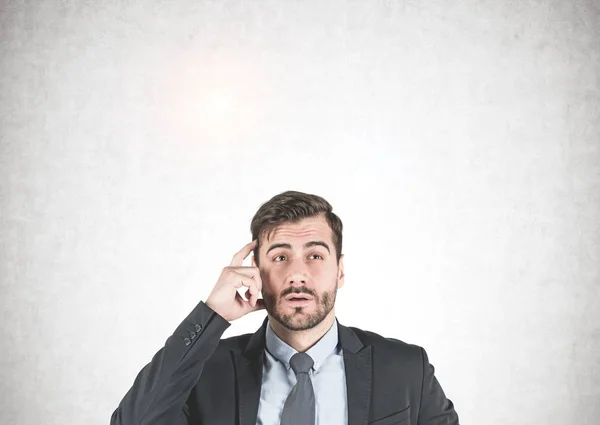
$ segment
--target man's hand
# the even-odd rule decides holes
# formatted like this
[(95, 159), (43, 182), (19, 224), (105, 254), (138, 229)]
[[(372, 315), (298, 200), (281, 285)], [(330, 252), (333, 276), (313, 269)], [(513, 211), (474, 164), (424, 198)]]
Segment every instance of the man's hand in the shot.
[[(224, 268), (216, 284), (208, 298), (205, 304), (221, 316), (228, 321), (233, 321), (251, 312), (263, 309), (265, 308), (263, 299), (258, 298), (259, 293), (262, 289), (262, 283), (258, 267), (250, 267), (242, 266), (244, 260), (252, 251), (256, 247), (257, 241), (255, 240), (245, 246), (238, 252), (234, 256), (229, 266)], [(248, 288), (246, 296), (248, 301), (244, 300), (237, 290), (243, 286)]]

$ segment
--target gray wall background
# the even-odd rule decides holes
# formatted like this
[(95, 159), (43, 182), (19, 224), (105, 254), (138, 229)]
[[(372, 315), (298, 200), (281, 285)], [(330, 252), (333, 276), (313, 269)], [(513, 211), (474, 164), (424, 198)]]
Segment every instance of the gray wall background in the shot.
[[(260, 204), (280, 191), (292, 188), (326, 196), (345, 223), (346, 284), (339, 294), (337, 312), (341, 322), (425, 346), (447, 395), (455, 402), (463, 424), (515, 424), (592, 425), (600, 418), (600, 9), (597, 1), (399, 1), (371, 2), (183, 1), (130, 2), (2, 1), (0, 12), (0, 345), (0, 424), (105, 424), (136, 375), (196, 303), (206, 297), (233, 253), (250, 240), (249, 221)], [(235, 322), (225, 336), (256, 330), (265, 314), (257, 313)]]

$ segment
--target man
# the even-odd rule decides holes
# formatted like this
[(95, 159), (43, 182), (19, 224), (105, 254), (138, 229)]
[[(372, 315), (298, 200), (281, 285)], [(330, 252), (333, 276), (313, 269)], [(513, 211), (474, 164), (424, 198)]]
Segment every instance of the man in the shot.
[[(393, 425), (458, 425), (458, 417), (451, 401), (447, 399), (422, 348), (355, 328), (348, 328), (336, 321), (334, 308), (337, 290), (343, 286), (342, 223), (326, 200), (318, 196), (288, 190), (274, 197), (259, 208), (251, 223), (252, 241), (235, 254), (230, 265), (224, 268), (215, 286), (205, 302), (200, 302), (140, 373), (112, 416), (110, 425), (255, 425)], [(256, 333), (220, 339), (232, 320), (265, 308), (268, 316)], [(253, 252), (251, 268), (243, 266), (243, 260)], [(245, 300), (237, 290), (241, 288), (247, 291)]]

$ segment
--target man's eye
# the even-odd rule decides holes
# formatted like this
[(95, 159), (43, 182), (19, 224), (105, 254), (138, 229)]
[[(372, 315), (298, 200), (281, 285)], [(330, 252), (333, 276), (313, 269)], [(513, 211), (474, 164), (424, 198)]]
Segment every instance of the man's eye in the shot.
[(323, 257), (319, 254), (312, 254), (311, 257), (318, 257), (318, 259), (323, 259)]
[(284, 258), (285, 260), (285, 256), (283, 255), (279, 255), (275, 257), (274, 256), (274, 261), (278, 262), (279, 261), (283, 261)]

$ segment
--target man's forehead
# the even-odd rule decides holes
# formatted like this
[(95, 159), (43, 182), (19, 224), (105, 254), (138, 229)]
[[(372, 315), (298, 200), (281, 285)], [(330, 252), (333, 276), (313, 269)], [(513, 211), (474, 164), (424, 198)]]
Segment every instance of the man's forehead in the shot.
[(298, 222), (289, 222), (283, 223), (278, 226), (267, 236), (266, 241), (271, 242), (282, 239), (291, 238), (318, 237), (330, 239), (331, 235), (331, 230), (326, 220), (322, 217), (311, 217)]

